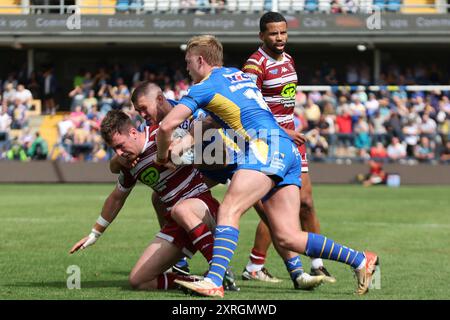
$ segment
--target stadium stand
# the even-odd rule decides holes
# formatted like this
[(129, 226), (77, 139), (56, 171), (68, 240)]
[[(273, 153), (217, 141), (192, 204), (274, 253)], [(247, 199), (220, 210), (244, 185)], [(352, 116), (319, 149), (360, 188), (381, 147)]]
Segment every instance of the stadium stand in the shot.
[(105, 0), (81, 0), (68, 2), (50, 1), (45, 5), (41, 2), (17, 0), (0, 0), (0, 14), (54, 13), (60, 13), (65, 12), (67, 6), (75, 4), (81, 7), (81, 14), (106, 14), (135, 13), (168, 14), (187, 13), (194, 12), (198, 14), (228, 12), (247, 13), (269, 11), (275, 6), (281, 12), (286, 13), (301, 12), (314, 13), (318, 12), (331, 13), (367, 13), (374, 8), (384, 11), (400, 13), (439, 13), (438, 6), (443, 4), (436, 0), (238, 0), (230, 0), (226, 1), (220, 0)]

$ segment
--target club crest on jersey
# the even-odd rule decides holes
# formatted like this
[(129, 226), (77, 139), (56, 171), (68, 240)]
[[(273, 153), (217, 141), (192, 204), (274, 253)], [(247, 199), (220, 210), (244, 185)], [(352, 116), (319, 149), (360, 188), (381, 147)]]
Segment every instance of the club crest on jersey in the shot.
[(223, 76), (228, 79), (231, 83), (234, 83), (243, 81), (250, 80), (250, 77), (246, 74), (240, 71), (232, 74), (224, 74)]
[(274, 75), (278, 74), (278, 68), (276, 68), (271, 70), (268, 72)]
[(296, 84), (292, 83), (285, 85), (282, 90), (281, 95), (282, 97), (287, 98), (291, 98), (295, 97), (296, 91)]
[(160, 175), (158, 170), (157, 169), (153, 167), (148, 167), (140, 176), (140, 180), (145, 184), (151, 187), (156, 184), (159, 180)]

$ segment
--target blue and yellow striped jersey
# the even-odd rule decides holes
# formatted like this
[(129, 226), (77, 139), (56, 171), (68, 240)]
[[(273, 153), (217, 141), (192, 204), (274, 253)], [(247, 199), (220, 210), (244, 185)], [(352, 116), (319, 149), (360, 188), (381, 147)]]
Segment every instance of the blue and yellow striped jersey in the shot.
[(265, 102), (260, 91), (252, 79), (246, 74), (235, 68), (219, 67), (221, 68), (214, 68), (208, 77), (191, 87), (187, 95), (182, 98), (179, 103), (187, 106), (194, 113), (200, 108), (206, 111), (225, 129), (231, 129), (241, 136), (247, 141), (253, 140), (258, 137), (261, 131), (265, 131), (264, 135), (279, 135), (290, 139), (283, 129), (279, 126)]

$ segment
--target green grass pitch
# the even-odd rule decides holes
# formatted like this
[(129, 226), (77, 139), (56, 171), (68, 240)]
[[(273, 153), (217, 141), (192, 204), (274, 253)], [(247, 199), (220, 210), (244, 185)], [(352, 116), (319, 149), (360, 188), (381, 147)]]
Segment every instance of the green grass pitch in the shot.
[[(158, 229), (156, 217), (150, 203), (150, 190), (142, 185), (136, 187), (116, 220), (95, 245), (74, 255), (69, 255), (68, 251), (75, 242), (88, 234), (99, 213), (104, 200), (114, 186), (85, 184), (71, 185), (7, 185), (0, 185), (0, 299), (200, 299), (185, 295), (180, 291), (137, 292), (130, 290), (127, 281), (129, 272), (145, 247), (153, 238)], [(283, 263), (272, 248), (266, 265), (273, 274), (283, 279), (281, 284), (273, 284), (237, 281), (242, 292), (226, 294), (226, 299), (389, 299), (448, 299), (450, 295), (450, 208), (450, 187), (432, 186), (390, 188), (386, 187), (365, 188), (354, 185), (315, 185), (314, 190), (315, 202), (323, 234), (345, 245), (358, 249), (369, 249), (379, 253), (381, 261), (381, 272), (380, 289), (370, 291), (368, 295), (361, 297), (354, 296), (355, 281), (349, 267), (335, 262), (325, 261), (327, 268), (339, 280), (333, 285), (324, 285), (312, 292), (294, 290)], [(252, 209), (241, 220), (239, 245), (232, 262), (233, 270), (239, 275), (247, 261), (249, 252), (253, 243), (254, 233), (258, 218)], [(67, 268), (72, 265), (80, 266), (81, 273), (81, 290), (69, 290), (66, 285)], [(190, 262), (193, 273), (201, 274), (207, 267), (201, 255), (197, 255)], [(225, 191), (224, 187), (216, 187), (213, 193), (221, 200)], [(303, 257), (304, 269), (309, 270), (309, 258)]]

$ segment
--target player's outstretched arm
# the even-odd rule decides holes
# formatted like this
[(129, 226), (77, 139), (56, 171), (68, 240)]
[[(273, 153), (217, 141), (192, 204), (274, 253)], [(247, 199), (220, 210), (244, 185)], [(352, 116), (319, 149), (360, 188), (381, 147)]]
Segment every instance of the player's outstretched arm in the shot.
[(83, 238), (74, 245), (71, 249), (69, 253), (72, 254), (80, 249), (84, 249), (89, 246), (93, 245), (103, 233), (109, 225), (115, 218), (120, 211), (128, 196), (131, 191), (123, 192), (116, 186), (112, 193), (108, 197), (105, 201), (100, 215), (95, 224), (89, 235)]

